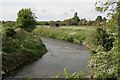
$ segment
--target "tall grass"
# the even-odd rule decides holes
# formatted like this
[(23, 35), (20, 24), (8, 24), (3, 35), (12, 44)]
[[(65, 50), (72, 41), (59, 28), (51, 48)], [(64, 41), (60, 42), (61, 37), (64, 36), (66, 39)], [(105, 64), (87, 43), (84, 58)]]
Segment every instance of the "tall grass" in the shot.
[(23, 65), (34, 61), (40, 58), (44, 54), (48, 51), (47, 50), (45, 46), (42, 42), (40, 38), (40, 37), (37, 36), (27, 32), (21, 29), (16, 30), (16, 33), (11, 37), (4, 36), (4, 33), (2, 39), (3, 39), (2, 48), (2, 61), (3, 59), (2, 66), (2, 71), (5, 73), (2, 75), (3, 77), (4, 78), (10, 74), (12, 72), (19, 67)]
[(65, 28), (55, 28), (43, 27), (39, 27), (33, 31), (33, 33), (38, 35), (51, 38), (63, 40), (72, 42), (82, 44), (83, 42), (89, 35), (92, 31), (92, 30), (81, 29), (77, 28), (79, 29)]

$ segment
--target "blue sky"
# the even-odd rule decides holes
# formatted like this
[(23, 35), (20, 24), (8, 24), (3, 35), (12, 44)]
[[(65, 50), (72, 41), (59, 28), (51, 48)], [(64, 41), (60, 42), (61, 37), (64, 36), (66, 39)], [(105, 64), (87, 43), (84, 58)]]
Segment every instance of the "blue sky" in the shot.
[(25, 8), (32, 8), (33, 11), (36, 15), (38, 17), (37, 20), (45, 21), (45, 20), (49, 21), (50, 20), (62, 20), (72, 17), (74, 14), (74, 12), (78, 12), (78, 15), (81, 19), (84, 18), (91, 20), (93, 20), (97, 17), (95, 16), (101, 15), (106, 16), (106, 14), (102, 14), (96, 11), (95, 10), (95, 1), (97, 0), (1, 0), (0, 3), (0, 20), (16, 20), (17, 16), (17, 13), (20, 9)]

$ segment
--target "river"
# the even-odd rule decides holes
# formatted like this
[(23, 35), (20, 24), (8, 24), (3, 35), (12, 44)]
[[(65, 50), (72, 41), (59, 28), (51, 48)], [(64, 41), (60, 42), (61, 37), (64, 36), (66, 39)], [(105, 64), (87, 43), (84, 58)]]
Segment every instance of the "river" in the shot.
[(53, 76), (59, 75), (63, 74), (64, 68), (67, 67), (69, 69), (70, 73), (78, 72), (81, 71), (85, 72), (89, 71), (87, 69), (88, 61), (90, 56), (89, 52), (86, 48), (85, 46), (77, 44), (64, 41), (52, 39), (50, 38), (42, 38), (43, 43), (45, 44), (48, 50), (48, 52), (41, 58), (35, 62), (30, 64), (26, 65), (23, 67), (18, 71), (17, 71), (16, 75), (12, 76), (12, 78), (30, 78), (28, 77), (37, 78), (51, 78)]

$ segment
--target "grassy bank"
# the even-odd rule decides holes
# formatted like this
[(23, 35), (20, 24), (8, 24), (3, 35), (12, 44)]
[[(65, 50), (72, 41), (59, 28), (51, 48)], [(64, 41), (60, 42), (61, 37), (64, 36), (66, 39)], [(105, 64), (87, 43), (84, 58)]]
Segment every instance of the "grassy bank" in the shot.
[(33, 32), (34, 34), (42, 36), (56, 39), (63, 40), (76, 43), (79, 44), (85, 44), (88, 48), (93, 49), (96, 47), (91, 44), (92, 40), (92, 36), (93, 34), (92, 33), (94, 32), (95, 28), (94, 26), (92, 29), (89, 29), (85, 27), (83, 28), (84, 27), (79, 28), (81, 27), (65, 27), (55, 28), (44, 27), (40, 27), (36, 28)]
[(3, 78), (7, 76), (11, 73), (16, 69), (21, 66), (25, 64), (33, 62), (41, 57), (47, 52), (47, 50), (45, 46), (42, 42), (40, 38), (40, 37), (37, 36), (27, 32), (19, 28), (20, 29), (17, 29), (12, 37), (8, 37), (4, 36), (6, 34), (3, 34), (2, 41), (3, 39), (2, 48), (3, 46), (2, 51), (2, 68)]
[[(114, 36), (113, 33), (111, 33), (106, 30), (108, 29), (96, 28), (98, 29), (93, 29), (91, 30), (86, 28), (86, 29), (79, 28), (75, 27), (75, 28), (70, 27), (54, 28), (43, 27), (39, 27), (33, 31), (33, 33), (38, 35), (48, 37), (57, 39), (64, 40), (80, 44), (83, 44), (87, 45), (88, 49), (89, 47), (92, 51), (89, 62), (89, 69), (90, 75), (89, 73), (88, 77), (95, 78), (119, 78), (119, 76), (118, 71), (120, 70), (119, 67), (120, 67), (118, 62), (119, 58), (118, 45), (118, 38), (116, 32)], [(69, 75), (71, 74), (67, 73), (67, 78), (69, 78), (81, 75), (82, 74), (78, 74), (80, 73)], [(65, 72), (66, 74), (66, 71)]]

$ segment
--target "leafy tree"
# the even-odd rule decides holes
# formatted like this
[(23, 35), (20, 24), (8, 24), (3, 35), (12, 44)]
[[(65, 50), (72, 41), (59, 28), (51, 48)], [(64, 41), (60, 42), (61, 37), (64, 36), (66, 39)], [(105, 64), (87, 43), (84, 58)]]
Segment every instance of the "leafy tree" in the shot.
[(95, 7), (96, 5), (96, 10), (102, 13), (103, 12), (107, 12), (108, 16), (111, 18), (107, 23), (107, 25), (110, 29), (111, 27), (111, 29), (114, 33), (114, 31), (117, 25), (117, 20), (118, 16), (116, 15), (118, 15), (117, 10), (117, 2), (118, 4), (119, 0), (108, 0), (104, 1), (106, 0), (102, 0), (100, 1), (96, 1)]
[(62, 25), (72, 26), (73, 25), (78, 26), (78, 25), (80, 21), (79, 17), (78, 16), (76, 11), (74, 14), (74, 17), (73, 17), (69, 19), (67, 19), (61, 22)]
[(96, 21), (98, 22), (102, 22), (103, 21), (102, 16), (97, 16)]
[(117, 6), (116, 5), (118, 1), (119, 0), (108, 0), (110, 1), (106, 0), (107, 1), (103, 0), (100, 0), (102, 1), (97, 1), (95, 5), (96, 6), (96, 10), (100, 12), (104, 12), (109, 11), (108, 14), (109, 15), (113, 15), (116, 11)]
[[(119, 39), (120, 39), (119, 35), (120, 36), (120, 23), (119, 22), (120, 22), (120, 1), (117, 0), (106, 0), (106, 1), (104, 0), (104, 1), (98, 1), (97, 4), (100, 4), (101, 5), (96, 7), (96, 10), (100, 11), (101, 12), (109, 11), (109, 13), (107, 13), (111, 15), (112, 18), (112, 20), (115, 20), (115, 23), (113, 23), (115, 26), (114, 28), (116, 28), (117, 26), (118, 30), (116, 32), (114, 32), (114, 38), (115, 39), (113, 43), (113, 48), (111, 48), (111, 50), (108, 51), (104, 51), (104, 50), (103, 51), (101, 46), (98, 46), (98, 48), (96, 49), (97, 53), (91, 55), (90, 63), (89, 62), (90, 72), (92, 75), (93, 78), (117, 78), (117, 80), (120, 80), (120, 63), (119, 62), (120, 62), (120, 58), (119, 57), (120, 57), (120, 46), (119, 45), (120, 45)], [(103, 30), (100, 30), (100, 32), (98, 31), (101, 34), (101, 37), (98, 38), (101, 38), (101, 39), (98, 39), (101, 40), (100, 42), (102, 43), (101, 41), (103, 41), (104, 44), (104, 41), (105, 41), (111, 38), (107, 38), (108, 36), (110, 36), (110, 35), (106, 34), (106, 32), (103, 31)], [(102, 40), (102, 38), (105, 39), (104, 41)], [(113, 34), (113, 33), (109, 33), (109, 34)], [(105, 36), (106, 36), (106, 39), (105, 39)], [(116, 4), (118, 5), (116, 6)], [(115, 6), (113, 7), (113, 6)], [(112, 6), (112, 7), (111, 6)], [(111, 22), (112, 23), (112, 22)], [(99, 44), (100, 44), (100, 43)]]
[(103, 19), (103, 22), (106, 22), (107, 20), (105, 16)]
[(17, 27), (23, 28), (25, 30), (29, 32), (31, 32), (36, 26), (36, 18), (34, 14), (30, 8), (26, 9), (22, 9), (18, 12), (17, 16), (18, 16), (16, 23)]
[(52, 27), (59, 27), (60, 25), (61, 24), (57, 21), (50, 21), (49, 25)]
[(101, 45), (104, 51), (108, 51), (112, 49), (114, 40), (114, 37), (113, 36), (108, 34), (109, 33), (105, 32), (107, 31), (100, 28), (97, 28), (96, 33), (96, 38), (95, 36), (96, 41), (95, 41), (97, 45)]
[(68, 19), (64, 20), (65, 25), (67, 26), (71, 26), (72, 24), (71, 23), (71, 19)]
[(74, 15), (75, 16), (71, 19), (72, 25), (76, 25), (77, 26), (80, 20), (77, 14), (79, 13), (75, 12)]

